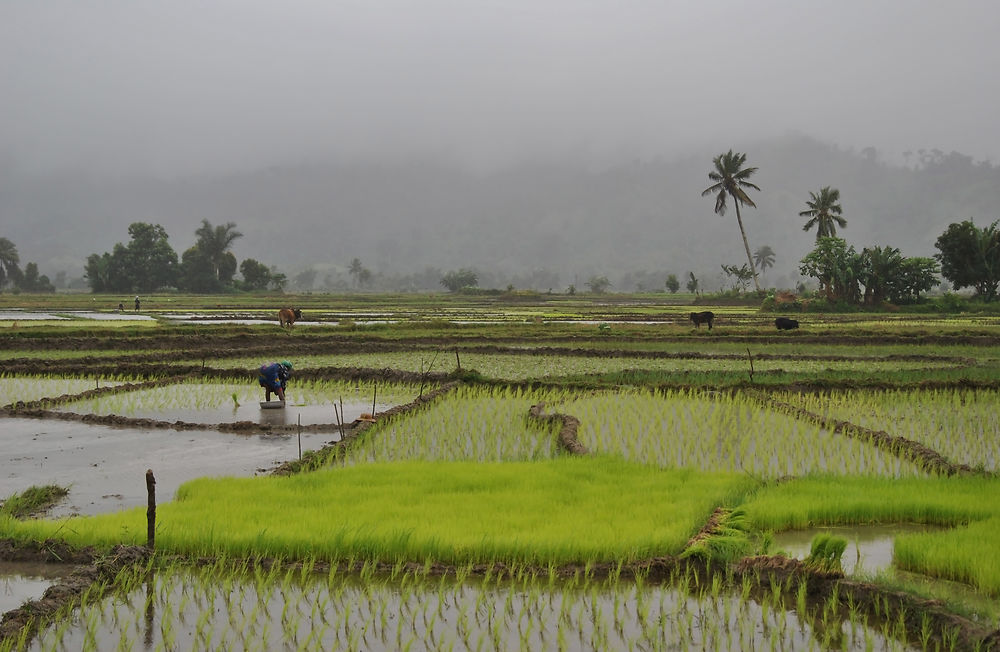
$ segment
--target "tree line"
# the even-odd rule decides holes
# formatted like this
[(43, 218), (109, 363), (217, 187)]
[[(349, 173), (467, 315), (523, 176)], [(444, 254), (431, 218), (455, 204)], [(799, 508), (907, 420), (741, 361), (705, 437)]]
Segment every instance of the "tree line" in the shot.
[[(820, 293), (830, 302), (877, 306), (885, 302), (899, 303), (912, 302), (939, 283), (938, 274), (949, 281), (954, 289), (973, 288), (977, 296), (985, 301), (997, 300), (1000, 281), (1000, 232), (997, 221), (981, 229), (971, 220), (951, 224), (934, 244), (940, 252), (932, 258), (903, 256), (897, 247), (867, 246), (859, 253), (842, 238), (837, 237), (837, 228), (846, 228), (838, 189), (827, 186), (811, 194), (799, 216), (809, 218), (802, 228), (807, 231), (816, 228), (816, 247), (800, 261), (799, 273), (818, 280)], [(773, 252), (761, 248), (752, 256), (740, 210), (741, 206), (755, 207), (748, 190), (760, 191), (760, 187), (749, 181), (758, 168), (745, 166), (747, 154), (731, 151), (715, 156), (709, 178), (714, 183), (702, 192), (702, 196), (715, 195), (715, 212), (724, 217), (730, 198), (736, 209), (736, 215), (748, 262), (744, 266), (722, 265), (723, 271), (739, 283), (748, 283), (752, 276), (756, 289), (760, 291), (756, 268), (764, 269), (764, 260), (773, 263)]]
[[(234, 241), (243, 236), (232, 222), (214, 226), (207, 220), (203, 220), (201, 225), (195, 232), (196, 242), (179, 257), (169, 243), (169, 236), (161, 225), (134, 221), (128, 228), (130, 239), (127, 244), (116, 243), (111, 252), (89, 255), (85, 267), (85, 277), (93, 293), (147, 293), (166, 288), (175, 288), (183, 292), (200, 293), (221, 293), (235, 290), (256, 291), (270, 290), (282, 291), (288, 281), (284, 274), (252, 258), (247, 258), (237, 265), (237, 259), (230, 250)], [(243, 277), (242, 281), (234, 279), (238, 267)]]
[[(940, 282), (938, 275), (951, 282), (953, 289), (972, 288), (979, 299), (996, 301), (1000, 282), (1000, 232), (997, 221), (981, 229), (971, 220), (950, 224), (934, 244), (940, 252), (932, 258), (903, 256), (898, 247), (866, 246), (859, 252), (837, 234), (847, 227), (838, 189), (827, 185), (810, 195), (800, 216), (807, 218), (803, 230), (816, 230), (816, 247), (799, 262), (800, 274), (817, 280), (820, 294), (830, 302), (875, 306), (885, 303), (911, 303)], [(169, 243), (168, 232), (160, 225), (134, 221), (128, 228), (129, 243), (116, 243), (111, 252), (93, 253), (87, 258), (84, 277), (92, 292), (147, 294), (156, 290), (171, 289), (196, 293), (219, 293), (233, 291), (283, 291), (288, 281), (283, 273), (249, 257), (239, 264), (230, 249), (234, 241), (242, 236), (233, 222), (214, 226), (206, 219), (195, 232), (196, 242), (179, 257)], [(731, 204), (734, 208), (748, 262), (742, 266), (722, 264), (723, 271), (734, 281), (734, 288), (744, 292), (751, 281), (761, 295), (758, 269), (762, 274), (774, 264), (775, 252), (767, 244), (751, 253), (741, 207), (756, 207), (749, 191), (762, 191), (751, 179), (758, 168), (746, 166), (747, 154), (731, 151), (715, 156), (709, 178), (713, 183), (700, 194), (715, 197), (715, 212), (723, 217)], [(32, 261), (22, 270), (16, 248), (8, 238), (0, 238), (0, 289), (11, 286), (24, 292), (52, 292), (56, 288)], [(457, 292), (476, 287), (480, 279), (474, 267), (444, 272), (428, 269), (448, 291)], [(358, 289), (373, 282), (373, 273), (354, 257), (348, 270)], [(592, 293), (605, 293), (612, 285), (606, 277), (595, 275), (585, 282)], [(680, 281), (671, 273), (661, 285), (671, 292), (679, 291)], [(698, 292), (698, 279), (688, 271), (686, 286), (689, 292)], [(311, 283), (313, 276), (299, 275)], [(243, 279), (234, 279), (238, 268)], [(567, 292), (576, 293), (575, 284)]]

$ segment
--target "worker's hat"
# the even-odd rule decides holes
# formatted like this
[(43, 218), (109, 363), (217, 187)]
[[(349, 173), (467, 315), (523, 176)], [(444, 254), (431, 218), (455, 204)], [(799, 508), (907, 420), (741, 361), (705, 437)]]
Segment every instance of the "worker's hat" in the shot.
[(293, 364), (289, 361), (285, 360), (280, 363), (280, 364), (290, 370), (293, 369)]

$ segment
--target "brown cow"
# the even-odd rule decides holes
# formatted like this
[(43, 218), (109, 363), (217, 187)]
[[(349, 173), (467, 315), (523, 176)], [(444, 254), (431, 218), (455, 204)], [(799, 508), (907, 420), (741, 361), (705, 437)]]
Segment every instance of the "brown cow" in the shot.
[(280, 326), (283, 327), (287, 326), (291, 328), (296, 320), (301, 318), (301, 310), (297, 308), (293, 309), (289, 308), (281, 308), (278, 313), (278, 318)]

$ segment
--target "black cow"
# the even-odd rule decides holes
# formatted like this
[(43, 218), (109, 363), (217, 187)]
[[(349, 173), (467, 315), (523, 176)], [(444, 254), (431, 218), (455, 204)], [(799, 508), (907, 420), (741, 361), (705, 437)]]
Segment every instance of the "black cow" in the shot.
[(690, 313), (690, 318), (696, 327), (700, 327), (701, 323), (707, 323), (708, 327), (708, 331), (712, 329), (713, 322), (715, 315), (710, 310), (696, 313), (694, 312)]
[(775, 321), (775, 325), (778, 330), (786, 330), (797, 329), (799, 326), (799, 322), (796, 320), (784, 317), (778, 317)]

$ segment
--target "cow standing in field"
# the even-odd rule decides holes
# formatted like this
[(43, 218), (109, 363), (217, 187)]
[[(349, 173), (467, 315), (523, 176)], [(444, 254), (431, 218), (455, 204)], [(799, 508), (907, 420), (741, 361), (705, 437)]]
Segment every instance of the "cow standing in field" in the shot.
[(714, 313), (710, 311), (702, 311), (704, 312), (690, 313), (690, 319), (694, 324), (697, 329), (703, 323), (707, 323), (708, 330), (712, 330), (713, 321), (715, 317)]
[(296, 320), (301, 318), (301, 309), (281, 308), (278, 313), (278, 318), (280, 326), (283, 327), (287, 326), (291, 328)]
[(790, 330), (799, 328), (799, 323), (797, 320), (784, 317), (778, 317), (775, 321), (775, 325), (778, 330)]

